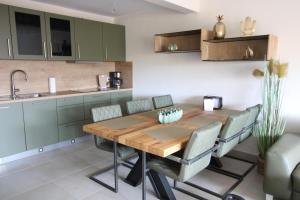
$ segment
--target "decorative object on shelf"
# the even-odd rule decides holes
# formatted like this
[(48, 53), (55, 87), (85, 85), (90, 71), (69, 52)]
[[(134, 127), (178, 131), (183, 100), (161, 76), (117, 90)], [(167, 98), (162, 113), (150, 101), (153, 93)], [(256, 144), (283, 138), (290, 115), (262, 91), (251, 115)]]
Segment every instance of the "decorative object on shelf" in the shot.
[(224, 18), (224, 16), (222, 15), (218, 15), (217, 18), (218, 21), (214, 26), (213, 30), (214, 34), (214, 38), (217, 39), (223, 39), (225, 38), (226, 30), (225, 24), (222, 22)]
[(169, 109), (164, 109), (159, 112), (158, 115), (158, 121), (162, 124), (170, 123), (175, 122), (181, 119), (183, 115), (183, 110), (179, 108), (167, 108)]
[(257, 69), (253, 71), (253, 75), (257, 77), (264, 77), (263, 87), (262, 110), (262, 115), (259, 123), (255, 126), (253, 135), (256, 137), (259, 153), (258, 164), (258, 173), (263, 173), (265, 157), (267, 151), (281, 136), (284, 133), (286, 122), (282, 116), (281, 105), (283, 97), (283, 84), (284, 78), (287, 73), (288, 63), (281, 63), (278, 61), (270, 60), (268, 66), (264, 71)]
[(244, 19), (244, 20), (240, 22), (240, 30), (244, 36), (249, 36), (253, 35), (253, 34), (256, 30), (256, 20), (254, 20), (249, 16)]
[(252, 59), (254, 56), (254, 51), (249, 47), (251, 46), (247, 46), (246, 50), (245, 51), (244, 59)]
[(178, 50), (178, 48), (177, 44), (174, 43), (170, 43), (168, 46), (168, 50), (170, 51), (174, 51)]

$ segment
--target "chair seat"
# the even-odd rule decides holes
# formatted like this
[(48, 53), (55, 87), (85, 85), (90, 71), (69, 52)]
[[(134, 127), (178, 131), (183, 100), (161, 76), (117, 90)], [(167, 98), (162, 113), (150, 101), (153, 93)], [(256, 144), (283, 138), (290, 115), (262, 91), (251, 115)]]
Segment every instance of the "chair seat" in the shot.
[[(136, 153), (135, 149), (129, 147), (121, 144), (118, 144), (117, 151), (119, 159), (120, 157), (122, 160), (126, 160), (131, 157), (135, 155)], [(99, 147), (99, 149), (110, 152), (112, 152), (114, 151), (113, 146), (113, 142), (108, 140), (103, 141)]]
[(300, 164), (298, 164), (296, 168), (294, 170), (292, 174), (293, 186), (293, 190), (299, 193), (300, 193)]
[(159, 158), (158, 157), (156, 158), (151, 159), (151, 161), (147, 162), (147, 166), (148, 168), (153, 170), (161, 174), (163, 174), (175, 180), (178, 180), (180, 169), (180, 164), (170, 160)]

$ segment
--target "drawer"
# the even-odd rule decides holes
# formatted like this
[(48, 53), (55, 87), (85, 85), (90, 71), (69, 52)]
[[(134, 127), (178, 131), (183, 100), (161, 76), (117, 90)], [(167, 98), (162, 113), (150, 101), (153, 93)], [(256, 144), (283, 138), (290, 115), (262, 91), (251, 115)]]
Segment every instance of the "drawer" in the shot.
[(57, 106), (66, 106), (79, 104), (83, 104), (83, 96), (78, 96), (76, 97), (69, 97), (58, 99), (57, 100)]
[(62, 141), (69, 140), (83, 136), (84, 136), (84, 131), (83, 133), (82, 126), (86, 123), (82, 122), (77, 122), (75, 123), (74, 123), (66, 125), (60, 125), (59, 128), (59, 141)]
[(87, 119), (85, 120), (92, 119), (91, 114), (91, 109), (97, 107), (107, 106), (110, 105), (110, 101), (103, 101), (101, 102), (97, 102), (93, 103), (85, 104), (84, 109), (84, 115), (85, 117), (83, 118)]
[(80, 104), (71, 106), (58, 107), (57, 113), (58, 111), (58, 124), (65, 124), (73, 122), (80, 121), (84, 120), (84, 106), (83, 104)]
[(84, 96), (84, 103), (100, 102), (110, 102), (110, 93), (105, 93), (107, 94), (100, 94), (94, 95)]
[(130, 97), (131, 99), (132, 95), (132, 91), (118, 91), (120, 92), (115, 92), (111, 93), (111, 99), (116, 98), (129, 98)]

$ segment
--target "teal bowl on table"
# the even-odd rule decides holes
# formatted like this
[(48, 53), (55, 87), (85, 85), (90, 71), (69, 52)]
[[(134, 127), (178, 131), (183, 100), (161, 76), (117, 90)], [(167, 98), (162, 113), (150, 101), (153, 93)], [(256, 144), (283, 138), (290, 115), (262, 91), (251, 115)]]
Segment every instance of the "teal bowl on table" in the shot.
[(175, 122), (181, 119), (183, 115), (183, 110), (178, 108), (169, 108), (171, 109), (167, 109), (161, 110), (158, 114), (158, 121), (162, 124), (170, 123)]

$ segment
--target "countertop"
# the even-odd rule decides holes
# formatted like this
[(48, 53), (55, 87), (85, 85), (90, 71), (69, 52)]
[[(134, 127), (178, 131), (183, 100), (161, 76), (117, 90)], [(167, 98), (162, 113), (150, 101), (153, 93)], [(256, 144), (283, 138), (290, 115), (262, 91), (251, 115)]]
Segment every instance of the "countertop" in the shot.
[(90, 88), (88, 89), (71, 90), (65, 91), (58, 91), (58, 92), (54, 94), (46, 93), (38, 93), (41, 95), (38, 97), (25, 98), (21, 98), (14, 100), (10, 99), (10, 97), (8, 96), (1, 96), (0, 99), (0, 105), (3, 104), (15, 103), (19, 102), (34, 101), (44, 100), (51, 99), (57, 99), (61, 98), (79, 96), (83, 96), (95, 94), (108, 93), (112, 92), (125, 91), (130, 91), (133, 89), (131, 88), (122, 88), (118, 89), (114, 88), (109, 88), (105, 90), (99, 90), (96, 88)]

